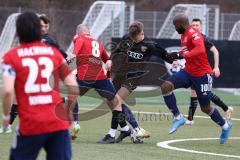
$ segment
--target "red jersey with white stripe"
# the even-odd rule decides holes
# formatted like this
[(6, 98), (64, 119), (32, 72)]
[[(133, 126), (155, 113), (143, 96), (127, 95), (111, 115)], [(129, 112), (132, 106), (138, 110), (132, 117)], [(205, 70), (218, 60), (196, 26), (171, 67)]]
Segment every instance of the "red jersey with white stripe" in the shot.
[(202, 35), (199, 31), (195, 29), (190, 25), (181, 36), (181, 44), (182, 48), (180, 52), (186, 60), (185, 66), (184, 70), (194, 77), (199, 77), (205, 75), (206, 73), (211, 74), (213, 73), (212, 69), (209, 63), (206, 51), (204, 44), (204, 39)]
[[(61, 54), (55, 49), (47, 45), (37, 41), (38, 42), (25, 43), (11, 50), (5, 54), (2, 60), (3, 75), (6, 74), (10, 75), (15, 76), (15, 92), (18, 105), (19, 121), (19, 130), (22, 135), (35, 135), (57, 131), (62, 130), (69, 129), (69, 122), (60, 119), (67, 119), (67, 113), (64, 106), (61, 102), (61, 96), (59, 93), (58, 82), (59, 78), (64, 79), (68, 73), (65, 72), (64, 67), (64, 60)], [(51, 76), (55, 77), (54, 78), (54, 86), (50, 86)]]
[(73, 54), (76, 55), (77, 63), (77, 71), (78, 79), (81, 80), (100, 80), (107, 79), (106, 75), (102, 66), (102, 62), (106, 63), (106, 61), (110, 58), (104, 49), (104, 48), (102, 44), (93, 38), (92, 38), (90, 34), (83, 34), (79, 35), (74, 36), (74, 47)]

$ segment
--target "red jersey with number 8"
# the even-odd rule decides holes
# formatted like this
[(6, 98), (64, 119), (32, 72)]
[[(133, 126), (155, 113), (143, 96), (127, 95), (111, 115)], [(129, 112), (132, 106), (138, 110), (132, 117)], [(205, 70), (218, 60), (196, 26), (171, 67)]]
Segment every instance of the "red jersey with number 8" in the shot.
[(107, 79), (106, 75), (104, 71), (102, 62), (106, 63), (106, 61), (110, 58), (104, 49), (104, 48), (102, 44), (93, 38), (92, 38), (90, 34), (80, 34), (82, 35), (77, 35), (75, 36), (73, 41), (74, 43), (74, 47), (73, 54), (76, 55), (77, 71), (78, 79), (81, 80), (100, 80)]
[[(61, 96), (59, 92), (58, 83), (59, 78), (64, 79), (64, 75), (66, 77), (68, 73), (66, 73), (62, 66), (65, 65), (64, 60), (61, 54), (55, 49), (50, 46), (46, 45), (41, 42), (34, 42), (30, 43), (25, 43), (11, 50), (4, 55), (2, 62), (3, 74), (15, 76), (15, 93), (18, 105), (19, 123), (19, 130), (22, 135), (35, 135), (47, 133), (62, 130), (69, 129), (69, 121), (67, 121), (67, 112), (64, 106), (63, 107)], [(51, 76), (54, 78), (54, 86), (50, 86)]]

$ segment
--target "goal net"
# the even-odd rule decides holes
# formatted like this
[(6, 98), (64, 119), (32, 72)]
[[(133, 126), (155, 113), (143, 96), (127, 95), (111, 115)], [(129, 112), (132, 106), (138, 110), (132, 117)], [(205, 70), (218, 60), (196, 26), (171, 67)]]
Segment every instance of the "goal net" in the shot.
[[(124, 34), (129, 24), (133, 19), (133, 16), (134, 12), (132, 8), (132, 7), (127, 6), (124, 1), (97, 1), (92, 4), (92, 5), (86, 15), (82, 23), (86, 25), (90, 30), (91, 35), (95, 38), (99, 40), (104, 44), (111, 41), (111, 37), (122, 37)], [(69, 54), (71, 53), (73, 48), (73, 44), (71, 42), (71, 44), (67, 50), (68, 55)]]
[(2, 58), (3, 54), (9, 50), (12, 46), (13, 42), (14, 42), (16, 33), (16, 29), (15, 25), (17, 17), (19, 14), (17, 13), (13, 13), (15, 14), (11, 14), (8, 18), (5, 24), (0, 37), (0, 58)]
[(234, 40), (239, 41), (240, 39), (240, 21), (239, 21), (235, 23), (229, 37), (229, 40)]
[(190, 22), (191, 22), (193, 18), (197, 18), (201, 19), (202, 23), (202, 32), (207, 35), (211, 38), (213, 39), (217, 39), (218, 37), (219, 25), (218, 27), (219, 17), (219, 7), (214, 5), (208, 5), (202, 4), (204, 5), (192, 4), (178, 4), (174, 6), (173, 6), (164, 22), (164, 23), (159, 32), (157, 36), (157, 38), (176, 39), (180, 38), (179, 34), (175, 31), (174, 25), (172, 23), (174, 16), (180, 13), (182, 13), (186, 14), (189, 18)]

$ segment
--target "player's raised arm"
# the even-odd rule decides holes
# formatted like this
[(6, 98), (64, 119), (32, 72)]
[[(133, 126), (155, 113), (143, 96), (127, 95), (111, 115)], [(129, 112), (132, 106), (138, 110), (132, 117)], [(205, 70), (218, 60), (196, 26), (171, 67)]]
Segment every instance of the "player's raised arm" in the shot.
[(154, 49), (153, 54), (159, 57), (165, 61), (171, 64), (172, 64), (173, 60), (173, 59), (170, 58), (167, 52), (163, 47), (156, 43), (154, 47)]

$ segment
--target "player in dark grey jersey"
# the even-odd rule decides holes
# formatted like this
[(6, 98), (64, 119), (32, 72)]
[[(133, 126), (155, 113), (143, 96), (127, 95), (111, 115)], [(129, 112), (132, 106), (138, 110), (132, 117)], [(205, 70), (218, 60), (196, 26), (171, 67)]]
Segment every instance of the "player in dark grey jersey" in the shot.
[[(140, 83), (136, 82), (136, 77), (144, 75), (144, 71), (137, 69), (134, 72), (130, 71), (134, 68), (128, 68), (125, 66), (132, 63), (136, 63), (132, 66), (138, 68), (142, 67), (144, 62), (148, 62), (154, 59), (154, 61), (161, 61), (163, 60), (172, 63), (172, 62), (167, 56), (167, 51), (158, 44), (145, 38), (143, 28), (144, 28), (142, 22), (136, 21), (130, 25), (129, 29), (129, 33), (122, 38), (121, 45), (117, 50), (112, 53), (111, 58), (113, 61), (113, 83), (115, 88), (118, 92), (117, 93), (124, 101)], [(134, 122), (132, 126), (138, 134), (138, 125), (136, 121), (134, 121), (134, 115), (129, 115), (129, 120), (133, 120)], [(120, 136), (117, 138), (116, 142), (122, 141), (125, 137), (130, 135), (130, 133), (121, 132)], [(144, 130), (140, 130), (140, 134), (146, 135), (149, 133)], [(124, 106), (123, 109), (124, 112)], [(130, 111), (125, 111), (128, 112)], [(130, 122), (132, 125), (131, 121)]]

